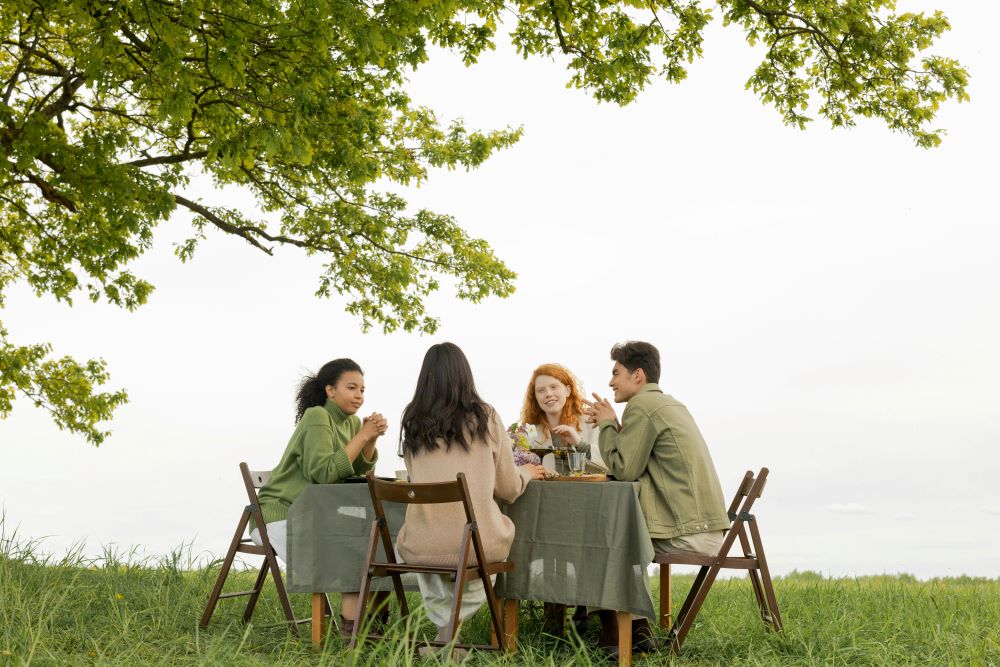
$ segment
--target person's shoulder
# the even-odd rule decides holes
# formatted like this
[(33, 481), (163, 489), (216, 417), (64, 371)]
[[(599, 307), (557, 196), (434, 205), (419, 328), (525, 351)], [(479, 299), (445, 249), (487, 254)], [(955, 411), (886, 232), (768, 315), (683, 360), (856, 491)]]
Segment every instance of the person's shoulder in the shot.
[(330, 426), (332, 419), (328, 411), (322, 406), (314, 406), (305, 410), (299, 423), (301, 427), (316, 426)]
[(673, 396), (663, 393), (657, 385), (641, 391), (629, 400), (627, 408), (634, 408), (648, 414), (663, 409), (677, 407), (684, 408), (683, 404), (676, 400)]

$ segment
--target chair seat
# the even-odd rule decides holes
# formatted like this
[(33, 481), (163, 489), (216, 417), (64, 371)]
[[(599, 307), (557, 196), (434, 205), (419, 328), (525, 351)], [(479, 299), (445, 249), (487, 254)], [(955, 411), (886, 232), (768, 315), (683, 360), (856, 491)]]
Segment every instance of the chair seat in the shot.
[[(412, 572), (430, 574), (442, 574), (454, 576), (456, 571), (455, 567), (399, 563), (373, 562), (370, 566), (371, 576), (380, 577), (388, 576), (394, 573), (405, 573)], [(483, 568), (488, 576), (503, 572), (509, 572), (513, 570), (513, 564), (508, 561), (489, 563)], [(479, 570), (478, 566), (469, 566), (465, 571), (468, 576), (478, 575)]]
[(255, 544), (241, 544), (237, 547), (236, 551), (242, 553), (246, 553), (260, 555), (268, 555), (268, 553), (263, 546), (259, 546)]
[[(717, 555), (705, 555), (694, 553), (657, 553), (654, 559), (655, 563), (663, 565), (686, 565), (709, 566), (714, 565), (717, 561)], [(721, 567), (727, 569), (753, 569), (759, 567), (757, 557), (725, 557), (721, 563)]]

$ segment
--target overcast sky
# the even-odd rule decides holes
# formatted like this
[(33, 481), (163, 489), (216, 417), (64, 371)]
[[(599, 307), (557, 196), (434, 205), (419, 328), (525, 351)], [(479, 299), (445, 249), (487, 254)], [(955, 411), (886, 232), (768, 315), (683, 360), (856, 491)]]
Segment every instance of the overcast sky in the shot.
[[(514, 296), (471, 306), (444, 290), (429, 302), (443, 323), (437, 335), (363, 333), (340, 301), (314, 298), (321, 263), (288, 249), (268, 258), (240, 240), (211, 232), (190, 264), (181, 265), (171, 247), (191, 233), (183, 213), (161, 227), (154, 247), (134, 268), (158, 287), (147, 305), (134, 314), (80, 300), (73, 309), (13, 288), (1, 318), (16, 343), (52, 342), (58, 355), (106, 359), (116, 387), (127, 387), (131, 401), (113, 420), (114, 434), (98, 450), (53, 426), (46, 414), (23, 401), (0, 427), (0, 493), (6, 532), (39, 539), (56, 555), (81, 540), (90, 554), (106, 546), (156, 555), (187, 543), (195, 555), (223, 553), (245, 500), (236, 465), (244, 459), (255, 469), (276, 465), (293, 428), (293, 395), (300, 376), (336, 356), (354, 357), (366, 371), (367, 411), (380, 410), (391, 420), (377, 471), (390, 475), (397, 467), (398, 416), (411, 395), (423, 353), (430, 344), (449, 339), (467, 351), (481, 392), (508, 423), (515, 420), (532, 368), (550, 360), (570, 366), (588, 388), (606, 395), (614, 341), (648, 339), (662, 351), (664, 388), (688, 406), (706, 437), (728, 498), (745, 470), (767, 465), (772, 475), (758, 511), (771, 568), (841, 575), (910, 572), (922, 577), (956, 575), (1000, 576), (1000, 390), (1000, 232), (997, 209), (1000, 51), (992, 33), (1000, 18), (994, 3), (900, 3), (900, 11), (940, 7), (954, 26), (934, 52), (959, 58), (972, 71), (971, 104), (946, 104), (937, 121), (949, 131), (942, 147), (926, 152), (874, 121), (836, 132), (819, 120), (805, 133), (782, 125), (779, 115), (743, 88), (759, 57), (736, 30), (714, 23), (707, 31), (705, 54), (681, 85), (655, 84), (628, 108), (597, 104), (583, 92), (566, 89), (564, 63), (521, 59), (503, 45), (469, 70), (450, 54), (439, 54), (411, 80), (410, 93), (446, 120), (462, 116), (470, 127), (525, 126), (525, 138), (475, 171), (435, 172), (422, 188), (407, 193), (412, 204), (454, 214), (470, 233), (486, 239), (519, 275)], [(217, 197), (203, 181), (195, 194)]]

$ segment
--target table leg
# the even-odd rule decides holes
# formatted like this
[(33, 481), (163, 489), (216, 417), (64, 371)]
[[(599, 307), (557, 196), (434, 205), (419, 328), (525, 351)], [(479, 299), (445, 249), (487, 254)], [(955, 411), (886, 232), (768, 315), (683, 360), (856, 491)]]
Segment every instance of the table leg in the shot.
[(311, 636), (313, 645), (318, 646), (321, 644), (324, 632), (324, 616), (325, 608), (324, 593), (318, 592), (312, 593), (312, 611)]
[(618, 637), (618, 664), (622, 667), (630, 667), (632, 655), (632, 614), (628, 612), (617, 611)]
[(518, 610), (519, 612), (519, 600), (515, 599), (504, 599), (502, 603), (502, 622), (504, 634), (503, 644), (506, 651), (514, 652), (517, 648), (519, 625)]

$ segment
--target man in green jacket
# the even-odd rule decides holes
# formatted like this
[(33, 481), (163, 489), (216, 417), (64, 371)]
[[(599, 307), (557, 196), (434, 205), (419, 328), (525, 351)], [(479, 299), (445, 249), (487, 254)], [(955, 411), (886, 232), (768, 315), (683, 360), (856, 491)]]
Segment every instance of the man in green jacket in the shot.
[[(647, 342), (630, 341), (613, 346), (610, 354), (614, 364), (609, 385), (614, 391), (614, 402), (627, 403), (620, 424), (610, 403), (596, 394), (594, 402), (587, 402), (586, 419), (599, 427), (599, 449), (608, 469), (619, 480), (640, 482), (639, 499), (656, 552), (680, 551), (716, 554), (723, 541), (723, 530), (730, 526), (719, 480), (705, 441), (686, 407), (659, 389), (660, 361), (658, 350)], [(654, 645), (646, 618), (634, 623), (635, 650), (650, 650)], [(608, 629), (602, 636), (601, 645), (613, 640)]]

